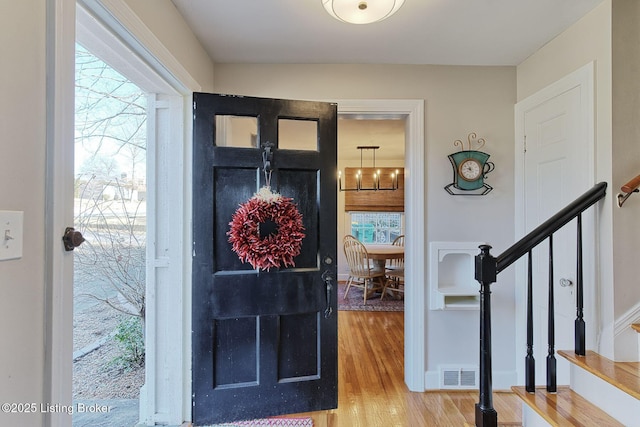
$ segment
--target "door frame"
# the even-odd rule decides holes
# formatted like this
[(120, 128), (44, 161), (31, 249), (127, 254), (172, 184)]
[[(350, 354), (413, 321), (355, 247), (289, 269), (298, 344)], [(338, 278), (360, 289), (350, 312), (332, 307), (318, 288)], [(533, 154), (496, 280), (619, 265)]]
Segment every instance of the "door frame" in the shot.
[(338, 115), (353, 115), (363, 119), (390, 118), (406, 118), (405, 133), (405, 273), (404, 350), (405, 382), (410, 391), (421, 392), (425, 391), (426, 366), (425, 353), (426, 310), (425, 279), (426, 252), (425, 205), (425, 175), (424, 100), (420, 99), (334, 99), (338, 106)]
[[(584, 126), (580, 131), (588, 151), (588, 176), (589, 181), (584, 188), (589, 188), (595, 184), (596, 175), (595, 166), (595, 62), (590, 62), (575, 71), (522, 100), (515, 105), (515, 163), (514, 167), (515, 185), (515, 235), (517, 239), (526, 234), (526, 217), (525, 202), (527, 198), (525, 183), (525, 116), (528, 111), (541, 105), (553, 98), (575, 88), (580, 88), (581, 98), (579, 117)], [(516, 263), (516, 287), (515, 291), (516, 325), (515, 350), (526, 348), (526, 262), (522, 260)], [(584, 294), (584, 306), (586, 312), (593, 313), (594, 317), (590, 321), (592, 327), (587, 329), (587, 339), (593, 347), (600, 323), (600, 314), (596, 307), (596, 296), (599, 292), (600, 285), (598, 281), (598, 262), (593, 262), (591, 270), (587, 267), (584, 272), (585, 283), (595, 283), (594, 287)], [(583, 251), (597, 251), (596, 220), (584, 221), (583, 242)], [(525, 375), (522, 360), (524, 354), (514, 351), (518, 384), (524, 384)], [(596, 260), (595, 254), (585, 254), (585, 259)], [(586, 215), (593, 215), (587, 211)]]
[[(167, 211), (166, 220), (183, 227), (167, 227), (163, 222), (156, 230), (172, 229), (161, 239), (171, 244), (171, 257), (156, 257), (147, 261), (148, 270), (166, 269), (163, 278), (183, 283), (183, 287), (162, 287), (171, 290), (170, 295), (165, 292), (161, 302), (147, 291), (147, 319), (166, 319), (166, 315), (155, 317), (156, 313), (173, 312), (172, 324), (178, 324), (149, 343), (147, 350), (155, 354), (147, 358), (146, 381), (140, 397), (141, 419), (148, 423), (180, 424), (190, 417), (190, 389), (185, 386), (184, 378), (190, 378), (189, 367), (186, 362), (190, 348), (190, 311), (185, 309), (190, 307), (190, 254), (187, 242), (191, 240), (190, 221), (190, 193), (182, 191), (183, 184), (191, 181), (186, 167), (190, 158), (191, 114), (191, 92), (202, 90), (200, 86), (122, 0), (47, 0), (47, 41), (46, 50), (47, 90), (46, 173), (47, 180), (45, 210), (45, 302), (44, 325), (45, 352), (42, 401), (72, 405), (73, 279), (73, 254), (64, 252), (60, 240), (65, 227), (73, 223), (74, 115), (74, 96), (76, 14), (79, 4), (109, 30), (116, 39), (141, 58), (154, 73), (174, 90), (171, 99), (153, 100), (154, 114), (171, 107), (171, 135), (155, 142), (159, 145), (171, 138), (183, 140), (183, 144), (164, 144), (167, 148), (163, 158), (180, 159), (164, 181), (175, 191), (161, 204), (175, 207)], [(44, 426), (71, 426), (71, 415), (62, 411), (43, 414)], [(175, 346), (177, 342), (180, 350), (170, 359), (158, 359), (155, 355), (166, 353), (167, 346)], [(166, 395), (159, 401), (157, 390)], [(170, 380), (166, 381), (165, 372), (171, 372)], [(165, 370), (152, 369), (157, 364)], [(170, 390), (169, 395), (161, 390)]]
[[(75, 0), (48, 0), (46, 6), (46, 142), (45, 174), (46, 178), (45, 197), (45, 236), (44, 257), (45, 261), (44, 308), (44, 362), (42, 402), (54, 402), (64, 405), (72, 405), (73, 303), (73, 256), (63, 250), (60, 240), (66, 226), (73, 223), (73, 151), (75, 90), (74, 86), (75, 64)], [(61, 411), (43, 414), (43, 425), (59, 427), (71, 425), (71, 415)]]

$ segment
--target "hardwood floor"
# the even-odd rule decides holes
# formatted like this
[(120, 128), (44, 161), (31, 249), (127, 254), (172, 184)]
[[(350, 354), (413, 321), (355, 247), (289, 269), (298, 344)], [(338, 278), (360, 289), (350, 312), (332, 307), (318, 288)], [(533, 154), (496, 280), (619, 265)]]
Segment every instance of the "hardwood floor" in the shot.
[[(339, 333), (339, 409), (295, 415), (300, 416), (311, 416), (314, 420), (314, 427), (421, 427), (425, 426), (460, 427), (469, 422), (473, 426), (475, 405), (478, 399), (477, 391), (428, 392), (420, 393), (410, 392), (405, 385), (403, 374), (404, 312), (376, 312), (340, 311), (338, 315)], [(500, 423), (521, 423), (520, 400), (511, 392), (494, 393), (494, 408), (498, 411)]]

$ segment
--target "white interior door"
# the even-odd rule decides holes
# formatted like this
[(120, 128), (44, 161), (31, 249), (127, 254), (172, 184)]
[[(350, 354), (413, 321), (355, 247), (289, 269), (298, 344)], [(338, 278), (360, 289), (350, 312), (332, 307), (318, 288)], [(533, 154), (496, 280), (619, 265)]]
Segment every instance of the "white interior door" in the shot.
[[(524, 234), (532, 230), (578, 197), (593, 185), (594, 179), (593, 154), (593, 117), (589, 93), (590, 87), (588, 75), (583, 71), (577, 75), (572, 75), (518, 104), (516, 117), (522, 143), (522, 182), (517, 190), (521, 191), (518, 209), (522, 214), (519, 220), (520, 234)], [(553, 235), (553, 274), (555, 325), (555, 350), (571, 350), (574, 346), (574, 320), (576, 316), (576, 220)], [(546, 359), (548, 354), (549, 272), (549, 241), (544, 241), (533, 252), (534, 356), (536, 360), (536, 384), (544, 384), (546, 380)], [(592, 272), (585, 270), (585, 312), (593, 315), (592, 307), (594, 286)], [(569, 365), (562, 358), (558, 358), (558, 384), (569, 384)], [(592, 244), (583, 244), (585, 266), (593, 266), (594, 252)], [(583, 220), (583, 235), (588, 236), (593, 223), (593, 217), (586, 214)], [(524, 292), (526, 274), (519, 274), (519, 292)], [(588, 336), (594, 337), (595, 322), (592, 316)], [(523, 297), (519, 310), (524, 310), (526, 301)], [(521, 273), (527, 271), (523, 264)], [(521, 325), (520, 329), (524, 331), (526, 326)]]

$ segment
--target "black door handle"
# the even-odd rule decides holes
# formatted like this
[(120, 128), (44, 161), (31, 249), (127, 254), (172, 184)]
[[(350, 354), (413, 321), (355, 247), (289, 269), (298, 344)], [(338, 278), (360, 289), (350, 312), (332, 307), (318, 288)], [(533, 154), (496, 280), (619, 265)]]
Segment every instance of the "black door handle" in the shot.
[(76, 231), (73, 227), (67, 227), (64, 234), (62, 238), (64, 245), (66, 251), (73, 251), (75, 247), (80, 246), (85, 240), (80, 231)]

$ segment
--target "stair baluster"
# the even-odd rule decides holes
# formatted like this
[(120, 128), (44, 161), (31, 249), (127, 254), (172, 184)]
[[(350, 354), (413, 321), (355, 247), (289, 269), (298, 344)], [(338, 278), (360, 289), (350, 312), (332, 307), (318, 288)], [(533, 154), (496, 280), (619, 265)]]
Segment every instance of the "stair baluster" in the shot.
[(576, 354), (584, 356), (586, 353), (586, 341), (585, 322), (583, 316), (583, 291), (584, 287), (583, 278), (583, 267), (582, 244), (582, 216), (580, 213), (577, 217), (577, 248), (576, 297), (576, 303), (577, 307), (576, 311), (575, 330), (574, 334), (575, 346), (574, 350)]
[(535, 393), (535, 359), (533, 353), (533, 272), (532, 274), (533, 266), (532, 250), (528, 252), (528, 264), (527, 297), (527, 353), (525, 361), (525, 366), (526, 376), (525, 381), (526, 391), (530, 393)]
[(548, 344), (547, 367), (547, 391), (552, 392), (557, 392), (557, 370), (556, 372), (557, 362), (555, 356), (555, 314), (554, 291), (554, 280), (553, 247), (553, 235), (549, 235), (549, 253), (548, 257), (549, 261), (548, 305)]

